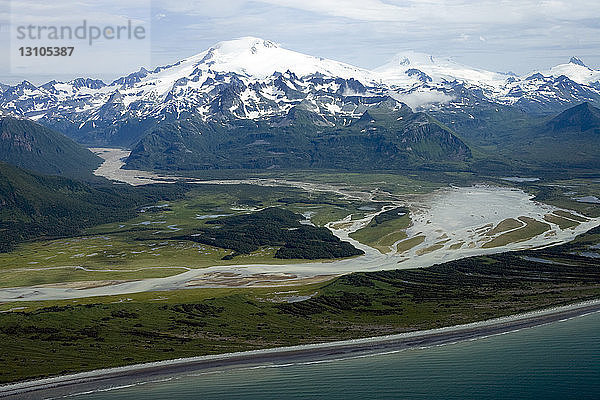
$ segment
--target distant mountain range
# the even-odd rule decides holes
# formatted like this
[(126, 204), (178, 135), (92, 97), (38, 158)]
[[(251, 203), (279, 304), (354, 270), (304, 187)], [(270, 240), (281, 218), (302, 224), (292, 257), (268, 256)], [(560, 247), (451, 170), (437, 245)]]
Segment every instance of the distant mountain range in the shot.
[(107, 84), (99, 80), (81, 78), (68, 82), (52, 81), (38, 87), (26, 81), (17, 85), (0, 87), (0, 111), (31, 119), (65, 134), (86, 145), (131, 147), (133, 151), (127, 163), (130, 168), (186, 169), (209, 168), (250, 168), (303, 167), (393, 169), (433, 163), (463, 163), (472, 159), (472, 145), (479, 150), (494, 148), (508, 139), (520, 139), (522, 130), (540, 126), (550, 117), (578, 104), (586, 103), (591, 107), (600, 105), (600, 72), (587, 67), (580, 59), (572, 58), (569, 63), (523, 76), (492, 72), (464, 66), (449, 60), (416, 53), (399, 55), (382, 67), (371, 70), (287, 50), (268, 40), (248, 37), (220, 43), (197, 55), (151, 71), (143, 69)]

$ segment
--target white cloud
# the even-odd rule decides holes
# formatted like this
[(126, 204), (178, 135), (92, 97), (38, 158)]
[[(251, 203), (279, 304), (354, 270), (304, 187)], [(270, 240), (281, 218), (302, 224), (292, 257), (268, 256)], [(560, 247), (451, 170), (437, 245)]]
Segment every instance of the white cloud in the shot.
[(414, 110), (420, 107), (431, 104), (444, 104), (454, 100), (454, 97), (438, 91), (434, 90), (419, 90), (408, 93), (402, 94), (392, 94), (393, 98), (406, 104)]
[[(0, 74), (5, 71), (17, 76), (22, 76), (30, 80), (36, 80), (36, 75), (69, 74), (71, 78), (82, 75), (91, 76), (98, 74), (120, 75), (127, 71), (136, 70), (142, 65), (148, 66), (151, 62), (150, 14), (151, 10), (151, 0), (132, 0), (125, 2), (113, 0), (80, 0), (75, 2), (68, 0), (54, 0), (50, 3), (38, 0), (16, 0), (9, 3), (10, 27), (6, 40), (0, 41), (0, 51), (11, 55), (10, 62), (0, 67)], [(21, 47), (39, 47), (72, 47), (72, 53), (68, 57), (45, 57), (42, 62), (34, 57), (23, 57), (19, 51)], [(100, 33), (106, 30), (114, 32), (117, 26), (127, 31), (130, 22), (130, 26), (142, 29), (141, 35), (132, 40), (131, 30), (120, 38), (107, 38)], [(81, 33), (70, 34), (75, 30)]]
[(172, 13), (180, 13), (188, 15), (215, 17), (233, 16), (245, 5), (250, 2), (246, 0), (225, 0), (221, 1), (209, 0), (163, 0), (161, 1), (153, 1), (156, 7)]
[[(418, 21), (422, 24), (442, 21), (449, 25), (462, 25), (496, 23), (503, 25), (537, 20), (541, 17), (565, 20), (584, 18), (600, 14), (600, 3), (596, 0), (486, 0), (390, 0), (386, 1), (378, 0), (254, 0), (258, 2), (267, 3), (275, 6), (288, 7), (324, 15), (341, 17), (364, 21), (388, 21), (392, 22), (413, 21)], [(183, 3), (200, 3), (205, 2), (198, 0), (189, 0)], [(242, 0), (236, 0), (237, 4)]]
[[(491, 70), (523, 73), (565, 62), (573, 55), (579, 56), (592, 66), (600, 66), (600, 23), (600, 1), (596, 0), (220, 0), (152, 0), (152, 25), (153, 65), (166, 64), (202, 51), (217, 42), (241, 36), (258, 36), (281, 43), (284, 47), (314, 55), (336, 59), (367, 68), (373, 68), (383, 64), (399, 52), (413, 50), (441, 56), (452, 56), (456, 61)], [(55, 0), (50, 3), (40, 0), (14, 0), (13, 3), (37, 5), (39, 13), (26, 16), (48, 21), (55, 14), (71, 22), (81, 21), (81, 15), (92, 15), (96, 23), (117, 23), (144, 7), (151, 0)], [(120, 59), (112, 58), (112, 62), (126, 73), (140, 66), (123, 66)], [(6, 19), (8, 0), (0, 0), (0, 20)], [(0, 41), (0, 50), (6, 49), (8, 40)], [(4, 67), (0, 58), (0, 76)]]
[(289, 7), (333, 16), (365, 21), (414, 21), (415, 17), (411, 11), (412, 7), (403, 7), (396, 5), (385, 3), (379, 0), (257, 0), (259, 1), (279, 6)]

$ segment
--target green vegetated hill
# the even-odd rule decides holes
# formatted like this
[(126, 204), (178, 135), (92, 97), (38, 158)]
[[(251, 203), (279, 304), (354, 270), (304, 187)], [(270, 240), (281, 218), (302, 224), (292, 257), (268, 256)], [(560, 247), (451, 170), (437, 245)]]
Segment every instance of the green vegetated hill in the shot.
[(582, 103), (561, 113), (550, 121), (546, 125), (549, 130), (555, 133), (580, 133), (584, 135), (600, 135), (600, 109), (591, 105), (590, 103)]
[(491, 173), (517, 173), (521, 171), (561, 169), (593, 169), (600, 167), (600, 110), (589, 103), (583, 103), (567, 109), (556, 115), (541, 115), (529, 114), (510, 106), (499, 106), (495, 104), (479, 103), (451, 113), (434, 113), (435, 116), (458, 132), (477, 154), (470, 166), (476, 171)]
[(127, 161), (127, 168), (138, 169), (190, 170), (199, 169), (247, 168), (254, 169), (285, 168), (325, 168), (351, 170), (392, 170), (418, 168), (427, 165), (460, 165), (471, 158), (471, 149), (449, 129), (438, 121), (424, 113), (413, 113), (410, 108), (390, 99), (370, 107), (358, 118), (328, 119), (310, 110), (308, 105), (295, 106), (283, 117), (266, 120), (238, 120), (234, 122), (208, 121), (192, 118), (159, 126), (148, 134), (136, 145)]
[(538, 123), (532, 127), (518, 132), (519, 140), (507, 146), (506, 154), (529, 163), (546, 167), (563, 168), (578, 168), (595, 169), (600, 167), (600, 110), (588, 103), (582, 103), (542, 122)]
[(81, 178), (91, 176), (92, 171), (100, 165), (102, 159), (64, 135), (29, 120), (5, 116), (0, 118), (0, 160), (16, 166), (43, 174), (68, 176)]
[(40, 175), (0, 162), (0, 251), (8, 251), (17, 243), (25, 240), (42, 237), (57, 237), (77, 234), (84, 228), (107, 222), (126, 219), (134, 216), (136, 208), (144, 204), (152, 203), (161, 199), (176, 196), (186, 190), (180, 185), (151, 185), (140, 189), (126, 186), (93, 186), (74, 180), (61, 177)]
[(514, 107), (480, 103), (450, 112), (433, 113), (436, 118), (424, 113), (414, 113), (408, 107), (394, 108), (391, 101), (371, 107), (358, 118), (351, 120), (329, 120), (301, 105), (292, 108), (284, 118), (263, 121), (241, 120), (234, 122), (208, 122), (193, 118), (158, 126), (138, 142), (127, 161), (127, 167), (135, 169), (182, 170), (222, 169), (320, 168), (365, 171), (370, 170), (453, 169), (496, 174), (505, 174), (561, 168), (590, 169), (600, 167), (600, 134), (599, 109), (586, 102), (571, 108), (557, 115), (548, 116), (529, 114)]

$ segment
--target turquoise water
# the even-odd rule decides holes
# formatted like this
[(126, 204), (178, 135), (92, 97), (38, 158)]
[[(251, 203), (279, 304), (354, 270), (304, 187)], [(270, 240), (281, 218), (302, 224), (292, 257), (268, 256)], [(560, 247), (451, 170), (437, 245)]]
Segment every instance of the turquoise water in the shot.
[(183, 377), (164, 382), (147, 384), (105, 392), (76, 396), (77, 399), (168, 399), (172, 400), (193, 399), (456, 399), (600, 399), (600, 312), (590, 315), (515, 332), (461, 343), (344, 360), (231, 370)]

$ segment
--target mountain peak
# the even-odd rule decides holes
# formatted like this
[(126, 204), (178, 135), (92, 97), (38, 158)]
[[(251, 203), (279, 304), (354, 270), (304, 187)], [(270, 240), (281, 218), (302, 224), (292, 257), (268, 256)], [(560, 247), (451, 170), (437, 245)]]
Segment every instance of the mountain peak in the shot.
[(452, 62), (448, 59), (438, 59), (429, 54), (411, 51), (406, 52), (398, 53), (393, 58), (386, 66), (399, 66), (403, 67), (429, 65), (434, 65), (440, 62)]
[(569, 63), (581, 66), (587, 68), (587, 67), (583, 61), (580, 58), (576, 57), (571, 57)]
[(397, 54), (390, 62), (374, 70), (381, 75), (383, 79), (399, 84), (408, 81), (419, 80), (422, 82), (445, 82), (460, 81), (478, 84), (482, 84), (493, 87), (499, 87), (505, 84), (507, 77), (506, 75), (463, 65), (447, 57), (438, 57), (423, 53), (411, 51)]
[(247, 36), (231, 40), (218, 42), (210, 49), (217, 49), (225, 53), (232, 52), (246, 51), (248, 50), (254, 54), (256, 54), (260, 49), (265, 48), (279, 48), (278, 44), (272, 41), (259, 38), (251, 36)]
[(571, 57), (569, 63), (557, 65), (546, 71), (542, 71), (542, 75), (559, 78), (562, 74), (578, 84), (591, 85), (600, 81), (600, 71), (588, 67), (579, 57)]
[(277, 72), (282, 73), (289, 71), (299, 77), (317, 73), (321, 73), (326, 76), (338, 76), (344, 78), (368, 78), (369, 72), (365, 70), (340, 62), (312, 56), (289, 50), (272, 41), (250, 36), (219, 42), (207, 50), (191, 58), (184, 60), (182, 67), (184, 68), (191, 63), (196, 67), (221, 72), (232, 72), (257, 78), (265, 78)]

